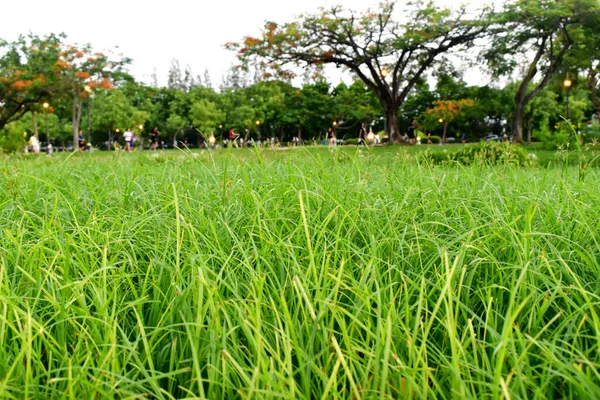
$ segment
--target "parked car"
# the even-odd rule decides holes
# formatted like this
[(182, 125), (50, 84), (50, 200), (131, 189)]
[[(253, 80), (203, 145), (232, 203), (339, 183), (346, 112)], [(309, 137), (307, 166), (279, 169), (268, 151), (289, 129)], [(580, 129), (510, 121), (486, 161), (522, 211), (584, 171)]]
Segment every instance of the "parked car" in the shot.
[(486, 142), (495, 141), (500, 141), (501, 139), (498, 135), (494, 134), (488, 134), (488, 135), (484, 137), (484, 139)]

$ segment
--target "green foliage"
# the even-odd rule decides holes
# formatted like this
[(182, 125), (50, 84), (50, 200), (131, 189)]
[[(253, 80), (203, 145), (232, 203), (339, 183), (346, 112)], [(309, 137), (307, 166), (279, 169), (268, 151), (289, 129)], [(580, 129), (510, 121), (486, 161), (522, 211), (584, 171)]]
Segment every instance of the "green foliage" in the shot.
[(537, 158), (532, 154), (530, 154), (520, 146), (506, 143), (490, 142), (482, 142), (478, 144), (466, 146), (462, 149), (456, 152), (440, 151), (433, 151), (429, 150), (419, 155), (419, 160), (433, 165), (444, 165), (456, 163), (467, 166), (470, 165), (502, 165), (525, 166), (531, 166), (537, 164)]
[(188, 125), (188, 121), (181, 116), (176, 114), (171, 114), (166, 122), (167, 128), (173, 132), (175, 137)]
[(584, 143), (588, 144), (595, 143), (600, 143), (600, 131), (596, 129), (596, 131), (589, 132), (587, 133), (583, 133), (582, 136)]
[(30, 34), (26, 37), (21, 35), (15, 42), (8, 42), (0, 39), (0, 130), (9, 122), (19, 120), (26, 112), (40, 110), (42, 102), (64, 94), (60, 74), (60, 70), (57, 65), (61, 57), (63, 35), (50, 35), (43, 37)]
[(222, 111), (217, 108), (216, 104), (206, 99), (201, 100), (192, 104), (190, 112), (191, 121), (205, 136), (214, 133), (218, 126), (224, 119), (224, 115)]
[(18, 122), (13, 122), (5, 125), (3, 129), (0, 129), (0, 147), (4, 153), (13, 153), (22, 152), (25, 147), (27, 143), (22, 124)]
[(542, 125), (539, 130), (535, 130), (532, 135), (534, 139), (543, 143), (544, 149), (549, 150), (556, 150), (560, 147), (566, 144), (569, 140), (569, 131), (559, 130), (551, 131), (547, 125)]
[[(430, 139), (431, 139), (432, 144), (437, 144), (441, 143), (441, 137), (437, 135), (431, 135)], [(421, 142), (426, 144), (428, 139), (426, 135), (421, 137)]]

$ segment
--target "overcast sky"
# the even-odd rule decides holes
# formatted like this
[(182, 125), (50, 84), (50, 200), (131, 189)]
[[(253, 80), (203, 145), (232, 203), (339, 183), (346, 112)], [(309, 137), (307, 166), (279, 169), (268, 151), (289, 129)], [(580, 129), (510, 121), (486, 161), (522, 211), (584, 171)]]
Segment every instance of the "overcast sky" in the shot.
[[(234, 53), (223, 49), (224, 43), (239, 41), (245, 35), (257, 35), (266, 19), (285, 23), (301, 13), (316, 11), (318, 7), (339, 4), (358, 11), (377, 6), (379, 0), (231, 0), (227, 1), (217, 0), (196, 1), (192, 0), (119, 0), (78, 1), (74, 0), (30, 0), (26, 2), (0, 1), (0, 39), (13, 40), (20, 34), (31, 32), (38, 35), (65, 32), (70, 44), (90, 43), (98, 52), (118, 47), (117, 51), (134, 60), (130, 70), (137, 79), (151, 84), (153, 71), (157, 73), (159, 84), (165, 85), (169, 67), (172, 59), (178, 59), (182, 67), (189, 65), (194, 73), (203, 76), (205, 68), (209, 70), (213, 86), (219, 86), (222, 76), (235, 60)], [(455, 7), (460, 1), (438, 0), (438, 4)], [(470, 0), (470, 4), (476, 5), (486, 2), (483, 0)], [(336, 84), (340, 77), (329, 76)]]

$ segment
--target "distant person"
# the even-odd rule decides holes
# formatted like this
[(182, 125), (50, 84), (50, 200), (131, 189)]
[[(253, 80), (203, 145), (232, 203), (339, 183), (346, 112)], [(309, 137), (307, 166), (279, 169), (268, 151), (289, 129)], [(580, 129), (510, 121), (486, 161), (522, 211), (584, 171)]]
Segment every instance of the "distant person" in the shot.
[(461, 136), (461, 140), (463, 144), (466, 144), (466, 133), (463, 132)]
[(40, 153), (40, 146), (38, 138), (34, 135), (32, 135), (30, 139), (29, 144), (33, 153), (38, 154)]
[(411, 144), (415, 144), (415, 131), (418, 126), (418, 125), (413, 117), (410, 121), (407, 132), (408, 140)]
[(317, 142), (316, 144), (316, 140), (314, 136), (312, 138), (312, 145), (315, 146), (316, 146)]
[(428, 132), (427, 135), (427, 144), (433, 144), (431, 137), (431, 132)]
[(327, 137), (329, 145), (330, 146), (334, 146), (336, 145), (336, 141), (335, 134), (332, 128), (330, 126), (327, 131)]
[(84, 151), (85, 149), (85, 143), (83, 135), (81, 130), (80, 129), (78, 136), (78, 146), (80, 151)]
[(123, 137), (125, 142), (125, 151), (130, 152), (132, 151), (133, 147), (133, 141), (134, 135), (130, 128), (129, 128), (123, 133)]
[(236, 141), (237, 137), (239, 137), (239, 134), (235, 133), (234, 128), (231, 128), (228, 133), (228, 144), (229, 146), (233, 146), (237, 148), (239, 148), (239, 147)]
[(151, 144), (151, 145), (149, 149), (150, 151), (155, 150), (157, 149), (159, 142), (159, 132), (157, 127), (156, 127), (150, 132)]
[(357, 143), (357, 147), (361, 145), (367, 146), (366, 141), (367, 134), (366, 129), (366, 127), (364, 121), (361, 125), (359, 132), (359, 137)]

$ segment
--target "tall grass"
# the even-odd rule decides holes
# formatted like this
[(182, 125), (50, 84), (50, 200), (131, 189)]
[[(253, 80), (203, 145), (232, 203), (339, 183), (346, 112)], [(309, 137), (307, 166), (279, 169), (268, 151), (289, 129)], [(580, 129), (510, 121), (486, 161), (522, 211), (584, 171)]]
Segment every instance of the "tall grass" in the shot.
[(89, 155), (4, 161), (0, 181), (0, 398), (261, 398), (345, 399), (350, 398), (600, 398), (600, 333), (600, 175), (593, 169), (582, 184), (575, 174), (563, 175), (555, 169), (426, 167), (398, 156), (297, 151), (283, 153), (234, 151), (229, 153), (118, 154), (94, 158)]

